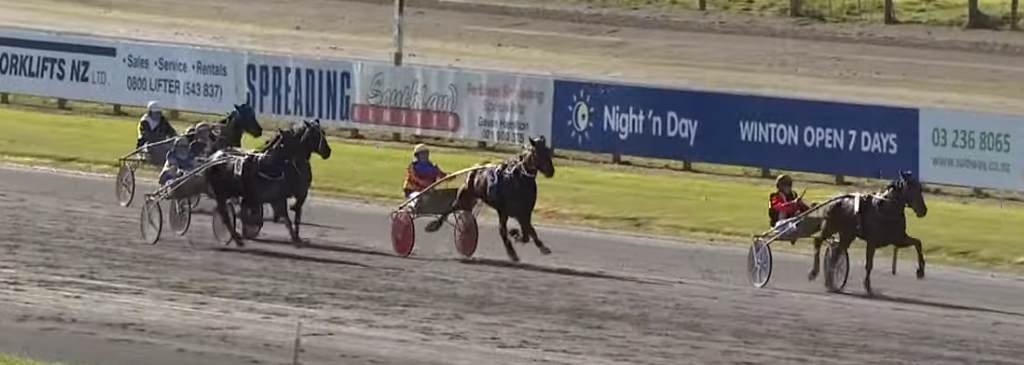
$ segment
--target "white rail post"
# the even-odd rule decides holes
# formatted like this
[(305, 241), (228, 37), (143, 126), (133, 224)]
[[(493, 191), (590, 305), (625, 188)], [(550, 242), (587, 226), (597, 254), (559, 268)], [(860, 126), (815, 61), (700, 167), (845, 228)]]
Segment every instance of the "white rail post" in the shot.
[(7, 104), (9, 104), (9, 94), (7, 93), (0, 93), (0, 103)]
[(393, 56), (394, 66), (401, 66), (403, 62), (403, 58), (404, 36), (403, 32), (404, 12), (405, 0), (395, 0), (394, 31), (394, 35), (395, 51)]

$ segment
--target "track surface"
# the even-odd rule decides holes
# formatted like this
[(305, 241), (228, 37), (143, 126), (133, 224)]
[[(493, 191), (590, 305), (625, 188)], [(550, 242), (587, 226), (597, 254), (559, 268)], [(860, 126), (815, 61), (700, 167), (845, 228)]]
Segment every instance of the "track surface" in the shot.
[[(777, 268), (771, 289), (752, 289), (745, 283), (745, 250), (543, 227), (540, 232), (556, 253), (543, 258), (531, 246), (519, 246), (526, 265), (507, 265), (493, 225), (484, 219), (478, 259), (466, 263), (456, 259), (449, 230), (427, 235), (420, 230), (415, 257), (405, 259), (389, 256), (387, 208), (342, 201), (314, 200), (309, 208), (310, 225), (302, 228), (314, 247), (299, 250), (278, 242), (251, 242), (244, 250), (213, 245), (209, 216), (198, 215), (186, 239), (165, 232), (163, 242), (151, 247), (138, 241), (138, 207), (122, 208), (112, 202), (112, 178), (0, 167), (0, 303), (0, 349), (85, 364), (202, 364), (288, 363), (297, 319), (303, 321), (304, 364), (480, 364), (568, 363), (583, 364), (780, 363), (840, 364), (889, 363), (1019, 363), (1024, 343), (1024, 303), (1019, 299), (1024, 280), (930, 266), (926, 281), (912, 279), (912, 263), (901, 263), (903, 275), (891, 277), (881, 259), (874, 277), (880, 298), (864, 298), (860, 287), (862, 259), (854, 257), (848, 295), (826, 295), (820, 281), (808, 284), (805, 274), (809, 258), (776, 254)], [(281, 241), (287, 236), (280, 225), (268, 223), (266, 238)]]

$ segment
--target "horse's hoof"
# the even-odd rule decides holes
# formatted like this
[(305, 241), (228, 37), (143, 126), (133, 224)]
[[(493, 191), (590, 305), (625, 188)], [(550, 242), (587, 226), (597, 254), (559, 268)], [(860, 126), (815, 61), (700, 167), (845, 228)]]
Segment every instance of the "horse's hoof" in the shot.
[(440, 228), (444, 221), (440, 220), (436, 220), (431, 222), (425, 227), (425, 231), (430, 233), (437, 232)]
[(917, 269), (916, 275), (917, 279), (924, 279), (925, 275), (925, 273), (923, 269), (919, 269), (918, 271)]
[(520, 260), (517, 254), (509, 252), (508, 254), (509, 258), (510, 261), (516, 263), (520, 262)]
[(874, 296), (874, 293), (872, 289), (871, 290), (871, 285), (869, 281), (865, 281), (864, 283), (864, 287), (866, 292), (868, 296)]
[(818, 271), (816, 270), (811, 270), (808, 274), (808, 281), (814, 281), (818, 275)]
[(547, 247), (545, 246), (540, 246), (538, 247), (540, 252), (545, 255), (550, 255), (552, 251)]
[(234, 238), (233, 240), (236, 246), (239, 247), (244, 247), (245, 245), (244, 241), (240, 238)]

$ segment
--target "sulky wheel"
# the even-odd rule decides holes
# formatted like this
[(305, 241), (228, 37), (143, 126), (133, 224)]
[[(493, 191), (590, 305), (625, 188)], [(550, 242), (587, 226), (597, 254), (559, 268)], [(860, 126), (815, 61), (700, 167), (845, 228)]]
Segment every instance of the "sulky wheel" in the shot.
[(471, 211), (464, 210), (460, 210), (454, 213), (454, 218), (455, 222), (453, 231), (455, 246), (458, 252), (466, 258), (470, 258), (476, 252), (478, 241), (478, 226), (475, 217)]
[(159, 201), (155, 200), (147, 200), (142, 207), (140, 218), (140, 230), (142, 239), (149, 244), (156, 244), (160, 238), (163, 223), (162, 218), (162, 213)]
[(172, 200), (170, 201), (169, 221), (173, 231), (180, 236), (184, 236), (187, 232), (190, 226), (191, 216), (191, 203), (189, 198)]
[(846, 285), (849, 273), (849, 260), (847, 252), (838, 248), (835, 243), (830, 242), (827, 246), (825, 252), (825, 265), (824, 269), (826, 274), (825, 281), (825, 285), (828, 290), (832, 292), (841, 292)]
[(135, 181), (134, 172), (130, 165), (127, 162), (123, 162), (120, 167), (117, 174), (115, 184), (115, 192), (118, 203), (122, 206), (126, 207), (130, 205), (134, 197), (135, 189)]
[(407, 210), (400, 210), (392, 213), (391, 218), (391, 237), (394, 251), (398, 256), (405, 257), (409, 256), (413, 250), (415, 242), (415, 229), (413, 216)]
[(251, 210), (243, 207), (241, 209), (242, 213), (242, 236), (247, 239), (254, 239), (258, 237), (262, 229), (264, 223), (263, 204)]
[(234, 231), (237, 221), (236, 212), (238, 208), (236, 203), (228, 202), (226, 205), (228, 220), (230, 227), (225, 225), (218, 212), (214, 211), (212, 220), (213, 232), (217, 242), (227, 245), (231, 243), (233, 239), (231, 231)]
[(773, 262), (770, 246), (757, 239), (751, 246), (748, 253), (748, 277), (752, 285), (758, 288), (762, 288), (769, 282), (772, 272), (772, 266)]

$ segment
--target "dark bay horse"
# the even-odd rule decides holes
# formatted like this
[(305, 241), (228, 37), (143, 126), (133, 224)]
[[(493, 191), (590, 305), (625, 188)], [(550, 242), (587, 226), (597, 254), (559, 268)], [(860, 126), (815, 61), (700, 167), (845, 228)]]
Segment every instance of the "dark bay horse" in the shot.
[[(256, 117), (255, 112), (247, 103), (241, 105), (234, 105), (234, 110), (229, 113), (224, 119), (216, 122), (201, 122), (192, 126), (190, 130), (197, 129), (201, 126), (205, 126), (212, 129), (212, 144), (208, 150), (211, 151), (218, 151), (227, 148), (240, 148), (243, 134), (248, 134), (257, 138), (262, 135), (263, 130)], [(195, 134), (192, 134), (194, 142)]]
[[(538, 171), (548, 178), (554, 177), (555, 170), (552, 160), (553, 153), (543, 137), (531, 138), (524, 151), (518, 155), (496, 166), (471, 172), (463, 186), (459, 190), (451, 212), (458, 210), (472, 211), (478, 200), (482, 200), (497, 212), (499, 220), (499, 232), (510, 260), (518, 263), (519, 259), (508, 235), (522, 243), (527, 243), (532, 239), (540, 252), (546, 255), (551, 253), (550, 249), (543, 244), (532, 224), (532, 215), (537, 197), (536, 178)], [(507, 229), (507, 222), (510, 216), (519, 222), (522, 232)], [(446, 218), (446, 214), (426, 227), (427, 231), (436, 231)]]
[[(808, 280), (814, 280), (819, 272), (820, 250), (823, 240), (836, 234), (840, 235), (836, 252), (845, 252), (857, 237), (863, 240), (867, 243), (864, 286), (867, 293), (872, 294), (870, 279), (876, 249), (890, 245), (898, 249), (912, 246), (917, 250), (918, 268), (916, 274), (919, 279), (924, 277), (925, 262), (922, 250), (922, 243), (919, 239), (909, 236), (906, 231), (906, 220), (904, 209), (910, 207), (920, 219), (928, 214), (921, 183), (909, 172), (901, 172), (899, 178), (889, 184), (885, 191), (877, 195), (854, 195), (834, 202), (825, 209), (824, 220), (820, 236), (814, 238), (814, 261)], [(832, 265), (840, 257), (838, 253), (826, 258)]]
[[(289, 183), (290, 188), (286, 198), (294, 198), (296, 202), (290, 207), (294, 214), (294, 235), (298, 236), (301, 224), (303, 206), (307, 198), (313, 179), (310, 160), (314, 152), (324, 159), (329, 159), (332, 151), (325, 133), (318, 119), (311, 122), (304, 120), (302, 125), (293, 127), (288, 133), (280, 133), (265, 144), (264, 149), (272, 147), (282, 138), (298, 138), (294, 143), (285, 143), (289, 148), (287, 161), (288, 165), (285, 171), (285, 178)], [(274, 222), (277, 222), (286, 212), (275, 210)], [(262, 214), (253, 214), (253, 218), (262, 219)], [(261, 213), (262, 209), (256, 208)]]
[[(217, 203), (217, 211), (226, 226), (230, 228), (231, 234), (237, 245), (243, 246), (242, 238), (235, 230), (227, 212), (227, 200), (233, 198), (242, 198), (243, 220), (249, 220), (254, 214), (247, 213), (262, 209), (263, 204), (271, 204), (276, 219), (283, 219), (293, 241), (300, 246), (303, 242), (298, 234), (298, 230), (289, 218), (287, 212), (287, 198), (300, 195), (304, 198), (307, 194), (311, 179), (311, 172), (303, 174), (299, 166), (308, 165), (308, 160), (314, 152), (325, 158), (329, 157), (331, 152), (326, 140), (326, 136), (318, 123), (305, 122), (302, 128), (283, 130), (263, 149), (263, 153), (249, 154), (236, 158), (237, 162), (213, 166), (205, 172)], [(210, 159), (217, 159), (224, 155), (232, 155), (232, 152), (221, 151), (214, 154)]]

